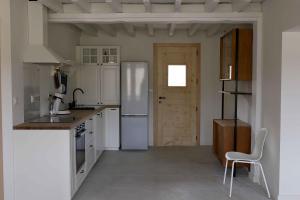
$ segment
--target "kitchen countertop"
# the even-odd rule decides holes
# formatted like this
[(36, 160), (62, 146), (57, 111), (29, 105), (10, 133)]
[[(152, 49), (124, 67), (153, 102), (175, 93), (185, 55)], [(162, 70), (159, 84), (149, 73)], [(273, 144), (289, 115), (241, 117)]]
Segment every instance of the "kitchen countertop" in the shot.
[(118, 108), (121, 106), (117, 105), (107, 105), (94, 109), (96, 110), (71, 110), (71, 114), (66, 116), (70, 117), (74, 117), (75, 118), (73, 122), (69, 123), (63, 123), (39, 122), (27, 122), (14, 126), (15, 131), (16, 130), (31, 130), (29, 129), (36, 130), (67, 130), (75, 128), (77, 126), (83, 122), (87, 120), (93, 116), (106, 108)]

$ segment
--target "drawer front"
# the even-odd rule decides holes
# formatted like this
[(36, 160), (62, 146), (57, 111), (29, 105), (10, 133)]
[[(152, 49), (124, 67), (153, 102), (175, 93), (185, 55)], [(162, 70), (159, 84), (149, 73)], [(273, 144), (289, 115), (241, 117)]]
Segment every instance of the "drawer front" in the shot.
[(86, 143), (88, 143), (92, 141), (94, 141), (94, 132), (92, 131), (87, 131), (86, 136)]

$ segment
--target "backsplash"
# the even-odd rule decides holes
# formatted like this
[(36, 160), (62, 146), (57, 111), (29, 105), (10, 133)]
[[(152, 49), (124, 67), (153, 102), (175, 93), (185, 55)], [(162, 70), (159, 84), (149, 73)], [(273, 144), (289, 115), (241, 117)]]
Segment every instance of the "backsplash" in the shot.
[[(43, 66), (35, 65), (31, 65), (33, 66), (24, 67), (24, 121), (29, 121), (32, 119), (45, 115), (49, 113), (49, 102), (48, 100), (49, 94), (53, 94), (55, 92), (54, 85), (54, 80), (52, 70), (53, 72), (54, 67), (52, 66), (41, 65)], [(75, 69), (71, 67), (66, 67), (62, 69), (68, 76), (68, 80), (67, 93), (64, 99), (65, 104), (62, 104), (61, 109), (64, 109), (68, 107), (68, 103), (72, 101), (72, 92), (75, 87), (76, 83), (75, 76)]]

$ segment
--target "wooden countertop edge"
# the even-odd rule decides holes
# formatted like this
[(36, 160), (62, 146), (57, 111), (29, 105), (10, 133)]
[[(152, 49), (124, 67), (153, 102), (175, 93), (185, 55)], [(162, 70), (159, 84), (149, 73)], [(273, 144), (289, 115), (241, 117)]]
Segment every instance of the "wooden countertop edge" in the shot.
[(107, 108), (120, 108), (120, 105), (106, 105), (102, 107), (94, 110), (72, 110), (73, 113), (69, 116), (74, 116), (74, 115), (78, 117), (78, 119), (71, 123), (44, 123), (26, 122), (22, 123), (14, 126), (13, 129), (16, 130), (69, 130), (74, 128), (83, 122), (87, 120), (91, 117), (98, 113)]

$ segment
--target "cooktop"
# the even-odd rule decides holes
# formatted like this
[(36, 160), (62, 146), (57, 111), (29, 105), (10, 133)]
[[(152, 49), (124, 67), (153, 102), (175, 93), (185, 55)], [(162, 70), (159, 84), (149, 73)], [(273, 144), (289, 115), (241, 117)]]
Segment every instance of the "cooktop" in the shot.
[(32, 123), (71, 123), (75, 121), (76, 119), (75, 117), (71, 116), (54, 116), (46, 115), (48, 116), (44, 116), (30, 121)]

